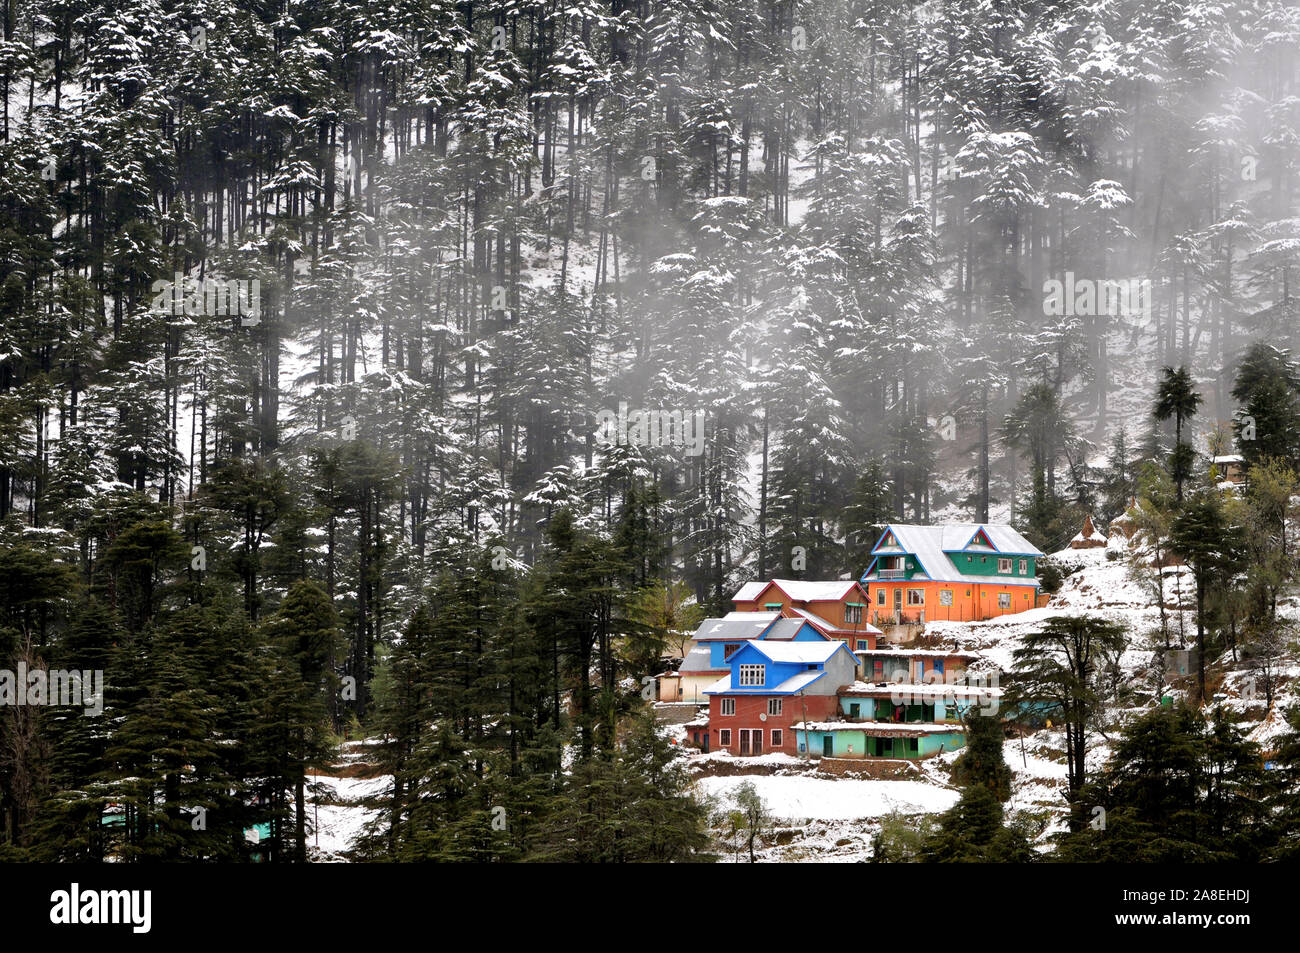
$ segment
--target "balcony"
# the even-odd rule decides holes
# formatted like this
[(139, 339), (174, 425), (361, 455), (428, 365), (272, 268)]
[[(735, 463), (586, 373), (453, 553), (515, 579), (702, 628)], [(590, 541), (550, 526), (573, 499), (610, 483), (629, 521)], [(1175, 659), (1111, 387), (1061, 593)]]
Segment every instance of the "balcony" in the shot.
[(900, 569), (882, 569), (878, 571), (878, 576), (881, 581), (890, 581), (903, 580), (907, 578), (907, 571)]

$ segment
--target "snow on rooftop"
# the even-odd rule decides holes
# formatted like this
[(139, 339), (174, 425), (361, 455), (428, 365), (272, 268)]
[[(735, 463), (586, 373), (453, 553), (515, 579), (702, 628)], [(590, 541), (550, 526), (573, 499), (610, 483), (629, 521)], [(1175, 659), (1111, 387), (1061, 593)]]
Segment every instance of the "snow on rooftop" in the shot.
[(809, 581), (774, 579), (771, 583), (780, 589), (793, 601), (805, 602), (814, 601), (838, 601), (851, 591), (856, 584), (856, 580)]
[(773, 642), (765, 640), (754, 643), (756, 648), (774, 662), (783, 662), (813, 664), (823, 663), (830, 659), (835, 653), (844, 647), (843, 643), (838, 641), (788, 642)]
[[(924, 525), (890, 524), (897, 545), (879, 547), (874, 551), (878, 554), (911, 554), (916, 557), (927, 580), (988, 584), (991, 577), (967, 575), (958, 571), (948, 552), (965, 552), (1014, 556), (1043, 556), (1041, 552), (1010, 526), (995, 524), (950, 523), (942, 525)], [(1031, 576), (1018, 579), (996, 579), (997, 583), (1008, 585), (1035, 585), (1036, 581)], [(972, 540), (981, 530), (993, 545), (992, 549)]]
[(780, 618), (778, 613), (762, 614), (764, 618), (742, 619), (710, 618), (703, 621), (697, 629), (693, 637), (696, 641), (743, 641), (760, 638), (775, 621)]

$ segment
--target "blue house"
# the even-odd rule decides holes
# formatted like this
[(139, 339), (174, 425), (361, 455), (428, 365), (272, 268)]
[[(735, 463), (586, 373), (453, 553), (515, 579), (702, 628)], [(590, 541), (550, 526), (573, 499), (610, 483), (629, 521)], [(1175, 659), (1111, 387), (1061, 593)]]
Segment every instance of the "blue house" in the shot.
[[(777, 611), (759, 612), (733, 612), (724, 617), (703, 620), (694, 635), (693, 642), (677, 672), (660, 675), (659, 700), (707, 702), (704, 691), (715, 683), (720, 676), (729, 672), (729, 658), (748, 641), (757, 640), (776, 642), (825, 642), (829, 639), (805, 619), (785, 618)], [(675, 681), (676, 685), (668, 687), (669, 680)]]
[(724, 749), (739, 755), (758, 755), (767, 752), (795, 753), (796, 747), (790, 726), (798, 721), (829, 718), (837, 709), (837, 691), (855, 682), (857, 661), (844, 641), (820, 639), (814, 640), (749, 640), (727, 656), (728, 673), (703, 691), (711, 699), (708, 727), (693, 740), (706, 750)]

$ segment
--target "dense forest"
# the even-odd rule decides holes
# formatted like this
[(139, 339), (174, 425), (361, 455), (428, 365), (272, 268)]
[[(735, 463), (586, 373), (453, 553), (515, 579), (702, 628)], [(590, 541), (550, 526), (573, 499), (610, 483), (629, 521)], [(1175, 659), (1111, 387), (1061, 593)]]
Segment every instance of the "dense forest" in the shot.
[[(707, 849), (704, 819), (639, 703), (669, 640), (753, 578), (855, 575), (885, 521), (1010, 520), (1048, 553), (1063, 547), (1087, 512), (1109, 521), (1153, 485), (1179, 514), (1215, 453), (1240, 452), (1292, 488), (1300, 451), (1300, 216), (1300, 8), (1283, 0), (616, 0), (188, 1), (6, 0), (0, 54), (0, 665), (104, 670), (105, 715), (11, 706), (0, 711), (0, 858), (246, 859), (245, 827), (269, 821), (273, 860), (307, 859), (306, 778), (339, 737), (377, 736), (393, 790), (361, 853), (374, 859), (682, 859)], [(597, 421), (622, 406), (703, 420), (699, 449), (605, 439)], [(1231, 621), (1270, 614), (1287, 579), (1289, 493), (1273, 494), (1279, 556)], [(1192, 509), (1185, 546), (1216, 532), (1215, 514)], [(1208, 552), (1199, 563), (1212, 601), (1220, 569)]]

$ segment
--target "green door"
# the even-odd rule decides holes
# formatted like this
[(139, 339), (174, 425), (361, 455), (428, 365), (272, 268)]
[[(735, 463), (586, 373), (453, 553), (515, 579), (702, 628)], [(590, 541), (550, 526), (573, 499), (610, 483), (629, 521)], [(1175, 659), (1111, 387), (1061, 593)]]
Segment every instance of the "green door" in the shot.
[(823, 757), (833, 757), (833, 735), (829, 733), (823, 736)]

